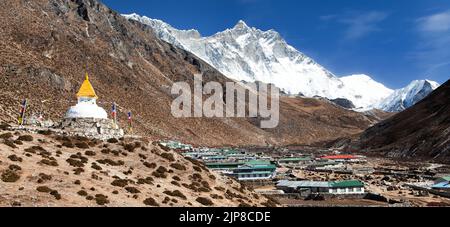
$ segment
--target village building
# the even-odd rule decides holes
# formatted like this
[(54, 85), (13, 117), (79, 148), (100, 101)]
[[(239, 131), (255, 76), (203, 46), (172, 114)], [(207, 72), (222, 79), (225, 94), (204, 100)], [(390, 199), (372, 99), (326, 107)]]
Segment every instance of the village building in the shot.
[(193, 151), (194, 149), (192, 145), (184, 144), (178, 141), (160, 141), (159, 144), (160, 145), (167, 148), (174, 150), (187, 151)]
[(308, 170), (313, 171), (330, 170), (337, 169), (345, 167), (346, 166), (342, 163), (334, 161), (328, 161), (324, 160), (326, 161), (318, 161), (310, 164), (305, 168)]
[(341, 195), (343, 195), (364, 194), (365, 193), (365, 189), (364, 185), (365, 184), (360, 181), (356, 180), (351, 180), (347, 181), (343, 181), (331, 182), (330, 185), (330, 194)]
[(238, 162), (232, 162), (228, 163), (205, 163), (206, 167), (212, 170), (224, 173), (232, 174), (234, 170), (245, 164), (246, 163)]
[(276, 188), (285, 192), (286, 193), (297, 193), (302, 194), (306, 196), (310, 194), (317, 193), (324, 194), (329, 193), (329, 182), (309, 181), (292, 181), (284, 180), (279, 182), (278, 183), (276, 187)]
[(104, 140), (112, 138), (119, 138), (124, 136), (124, 133), (114, 121), (108, 118), (107, 112), (97, 104), (98, 97), (90, 81), (87, 73), (85, 79), (78, 92), (76, 95), (78, 101), (76, 105), (69, 108), (59, 126), (67, 135), (74, 135)]
[(268, 180), (274, 178), (276, 175), (276, 166), (271, 163), (267, 161), (259, 160), (253, 160), (233, 170), (233, 173), (229, 175), (239, 180), (240, 181), (249, 181), (264, 180)]
[(292, 157), (288, 158), (282, 158), (277, 161), (280, 166), (293, 166), (304, 165), (309, 164), (312, 160), (312, 158), (310, 157)]
[(203, 159), (206, 162), (217, 162), (226, 161), (229, 157), (222, 155), (213, 155), (211, 156), (203, 156), (202, 160)]
[(311, 194), (336, 195), (361, 195), (365, 194), (365, 188), (364, 183), (356, 180), (344, 181), (334, 181), (330, 182), (314, 181), (291, 181), (285, 180), (278, 182), (277, 186), (276, 186), (278, 190), (282, 190), (286, 193), (297, 193), (302, 195), (307, 196)]
[(330, 155), (332, 156), (327, 156), (321, 157), (322, 160), (338, 162), (343, 163), (366, 163), (366, 157), (362, 156), (350, 155)]
[(346, 161), (353, 160), (357, 159), (357, 157), (353, 155), (333, 155), (329, 156), (325, 156), (321, 158), (327, 160), (340, 161)]

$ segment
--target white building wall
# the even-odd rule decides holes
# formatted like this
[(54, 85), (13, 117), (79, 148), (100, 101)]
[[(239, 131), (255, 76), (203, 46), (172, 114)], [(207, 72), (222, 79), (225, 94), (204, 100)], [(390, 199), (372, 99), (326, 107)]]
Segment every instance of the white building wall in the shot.
[(365, 193), (365, 189), (363, 188), (344, 188), (334, 189), (330, 188), (329, 191), (330, 194), (339, 195), (348, 195), (359, 194), (363, 194)]

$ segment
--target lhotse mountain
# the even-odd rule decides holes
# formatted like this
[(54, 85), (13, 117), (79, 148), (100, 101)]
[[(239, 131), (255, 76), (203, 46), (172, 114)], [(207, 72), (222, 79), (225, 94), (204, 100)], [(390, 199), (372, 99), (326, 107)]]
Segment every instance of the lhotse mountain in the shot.
[[(150, 18), (136, 14), (122, 15), (127, 19), (137, 21), (150, 27), (159, 38), (196, 55), (214, 67), (229, 78), (239, 81), (253, 82), (258, 81), (275, 85), (290, 95), (297, 95), (309, 97), (324, 97), (331, 100), (340, 99), (346, 99), (352, 102), (353, 109), (359, 111), (365, 111), (375, 108), (386, 107), (382, 110), (395, 112), (401, 110), (388, 107), (390, 103), (385, 103), (387, 98), (398, 93), (375, 81), (369, 76), (362, 74), (338, 77), (312, 59), (288, 44), (279, 33), (273, 30), (264, 31), (248, 26), (242, 19), (232, 28), (205, 38), (196, 30), (179, 30), (160, 20)], [(433, 89), (413, 99), (421, 99), (433, 91)]]

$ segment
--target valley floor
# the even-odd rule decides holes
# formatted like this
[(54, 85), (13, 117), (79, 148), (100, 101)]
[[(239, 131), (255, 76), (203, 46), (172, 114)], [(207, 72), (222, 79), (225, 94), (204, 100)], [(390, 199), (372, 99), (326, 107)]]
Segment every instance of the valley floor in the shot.
[[(307, 165), (291, 165), (283, 166), (277, 170), (280, 173), (292, 172), (292, 174), (279, 178), (284, 180), (299, 181), (307, 181), (326, 182), (352, 180), (358, 180), (364, 183), (366, 192), (365, 196), (358, 198), (339, 196), (316, 200), (309, 200), (303, 197), (292, 199), (282, 195), (271, 194), (277, 190), (276, 184), (277, 180), (262, 186), (255, 186), (255, 190), (261, 193), (270, 192), (271, 196), (277, 198), (282, 205), (296, 207), (340, 207), (349, 207), (353, 206), (362, 207), (387, 207), (392, 206), (411, 207), (450, 206), (450, 193), (443, 192), (440, 196), (430, 189), (438, 178), (450, 175), (450, 166), (446, 165), (424, 162), (405, 162), (384, 158), (363, 156), (366, 158), (363, 163), (354, 163), (348, 162), (343, 165), (338, 165), (325, 170), (305, 168)], [(306, 150), (310, 150), (302, 155), (310, 155), (313, 153), (320, 157), (328, 154), (325, 149), (320, 149), (306, 148)], [(280, 154), (276, 154), (275, 159), (279, 158)], [(298, 151), (295, 151), (295, 155), (299, 155)], [(264, 153), (267, 155), (274, 153)]]

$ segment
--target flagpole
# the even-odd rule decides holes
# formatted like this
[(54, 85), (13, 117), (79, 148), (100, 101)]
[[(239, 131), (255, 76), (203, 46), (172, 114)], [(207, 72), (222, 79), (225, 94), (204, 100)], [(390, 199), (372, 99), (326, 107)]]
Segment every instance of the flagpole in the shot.
[(130, 110), (128, 113), (129, 128), (129, 134), (132, 134), (133, 133), (132, 122), (132, 113)]
[(112, 110), (113, 120), (115, 127), (118, 128), (117, 119), (117, 106), (115, 102), (113, 102)]
[(24, 99), (22, 103), (19, 117), (18, 121), (19, 125), (19, 126), (23, 126), (24, 122), (25, 114), (27, 106), (27, 99)]

